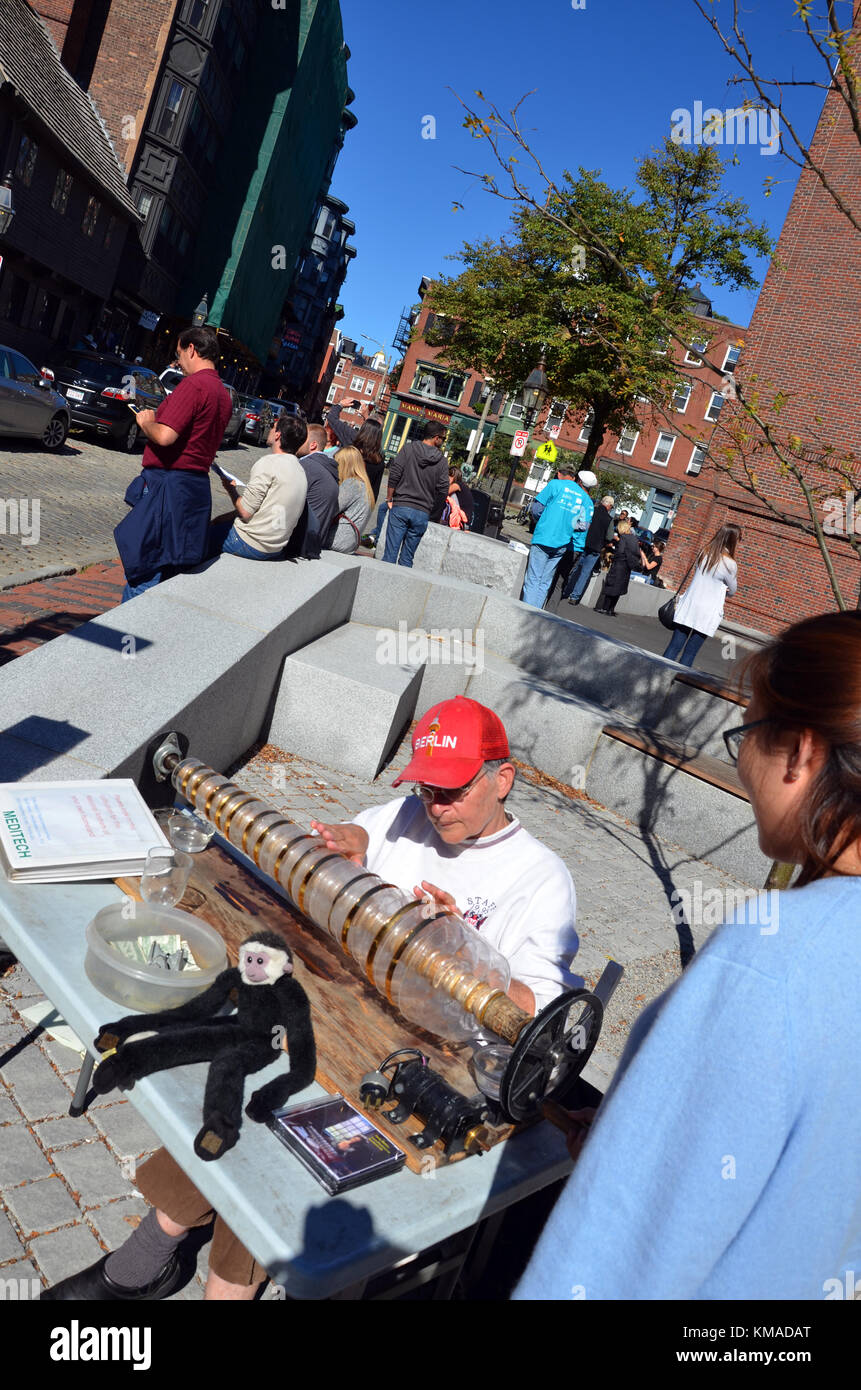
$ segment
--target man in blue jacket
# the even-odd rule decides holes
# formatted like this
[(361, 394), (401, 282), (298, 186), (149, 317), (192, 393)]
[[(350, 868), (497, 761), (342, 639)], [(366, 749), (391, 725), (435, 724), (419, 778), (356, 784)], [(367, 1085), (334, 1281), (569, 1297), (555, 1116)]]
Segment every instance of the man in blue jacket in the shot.
[(539, 608), (543, 607), (552, 585), (559, 563), (570, 547), (578, 554), (582, 552), (595, 506), (588, 492), (598, 486), (595, 474), (587, 470), (575, 475), (570, 466), (562, 464), (555, 477), (539, 492), (536, 502), (543, 508), (534, 533), (523, 587), (522, 600)]

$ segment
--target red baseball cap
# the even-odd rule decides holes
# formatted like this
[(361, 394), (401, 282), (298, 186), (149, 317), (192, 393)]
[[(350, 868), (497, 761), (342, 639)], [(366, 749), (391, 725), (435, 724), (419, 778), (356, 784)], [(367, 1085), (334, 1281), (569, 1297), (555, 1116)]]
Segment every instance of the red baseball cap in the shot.
[(394, 781), (393, 786), (410, 781), (451, 789), (464, 786), (476, 776), (485, 761), (510, 757), (506, 732), (500, 719), (492, 710), (469, 698), (458, 696), (438, 704), (429, 710), (417, 724), (412, 741), (413, 757), (407, 766)]

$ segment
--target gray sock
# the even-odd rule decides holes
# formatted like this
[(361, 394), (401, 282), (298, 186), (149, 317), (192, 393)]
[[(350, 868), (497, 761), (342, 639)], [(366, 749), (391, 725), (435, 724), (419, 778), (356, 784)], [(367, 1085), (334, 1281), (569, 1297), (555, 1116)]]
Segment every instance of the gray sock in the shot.
[(119, 1249), (110, 1255), (105, 1266), (105, 1272), (112, 1281), (124, 1288), (142, 1288), (154, 1281), (183, 1237), (171, 1237), (163, 1231), (158, 1221), (155, 1208), (151, 1208), (141, 1222), (139, 1226)]

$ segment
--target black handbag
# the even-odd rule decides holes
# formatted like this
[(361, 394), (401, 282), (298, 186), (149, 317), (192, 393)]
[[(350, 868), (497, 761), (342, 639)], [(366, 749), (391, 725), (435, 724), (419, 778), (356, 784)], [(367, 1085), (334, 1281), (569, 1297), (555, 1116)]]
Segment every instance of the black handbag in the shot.
[(673, 630), (675, 625), (675, 616), (676, 602), (696, 563), (695, 560), (690, 566), (676, 593), (658, 609), (658, 618), (662, 625), (669, 630)]

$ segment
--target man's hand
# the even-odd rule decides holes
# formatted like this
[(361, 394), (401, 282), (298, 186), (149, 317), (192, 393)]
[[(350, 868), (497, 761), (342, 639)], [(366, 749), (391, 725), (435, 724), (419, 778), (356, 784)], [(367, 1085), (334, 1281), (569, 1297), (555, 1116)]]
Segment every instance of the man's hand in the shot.
[(139, 427), (145, 434), (148, 427), (155, 421), (155, 411), (151, 409), (145, 409), (134, 413)]
[(417, 899), (426, 898), (442, 911), (449, 912), (461, 917), (463, 916), (458, 907), (453, 896), (430, 882), (423, 881), (420, 885), (414, 887), (413, 891)]
[(545, 1117), (565, 1134), (566, 1144), (570, 1157), (576, 1161), (588, 1136), (591, 1125), (597, 1112), (596, 1108), (588, 1107), (574, 1111), (568, 1111), (556, 1102), (548, 1100), (543, 1103), (542, 1112)]
[(369, 840), (368, 833), (361, 827), (352, 823), (328, 824), (312, 820), (311, 827), (320, 837), (324, 845), (334, 852), (341, 853), (352, 862), (361, 865), (368, 848)]

